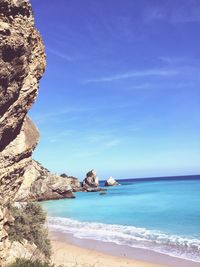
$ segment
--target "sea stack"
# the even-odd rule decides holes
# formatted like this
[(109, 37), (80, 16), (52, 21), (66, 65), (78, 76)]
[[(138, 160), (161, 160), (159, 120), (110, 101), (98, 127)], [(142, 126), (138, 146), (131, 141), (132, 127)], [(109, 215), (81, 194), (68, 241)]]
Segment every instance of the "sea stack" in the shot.
[(112, 177), (110, 177), (106, 180), (105, 185), (106, 186), (115, 186), (120, 184)]
[(95, 170), (93, 170), (89, 171), (86, 175), (85, 179), (83, 181), (83, 187), (90, 187), (95, 188), (99, 186), (99, 180), (96, 174)]

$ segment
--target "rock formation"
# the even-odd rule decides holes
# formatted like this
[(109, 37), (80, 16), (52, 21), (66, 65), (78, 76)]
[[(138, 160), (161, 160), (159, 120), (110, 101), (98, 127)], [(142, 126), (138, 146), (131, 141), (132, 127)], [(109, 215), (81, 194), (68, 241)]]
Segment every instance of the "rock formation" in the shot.
[(119, 183), (112, 177), (110, 177), (106, 180), (105, 185), (106, 186), (112, 186), (119, 185)]
[(83, 181), (83, 187), (88, 188), (86, 187), (90, 187), (94, 188), (99, 186), (99, 180), (96, 174), (95, 170), (93, 170), (89, 171), (86, 175), (86, 177)]
[(36, 245), (33, 242), (32, 244), (25, 240), (22, 242), (15, 241), (11, 243), (10, 244), (7, 251), (6, 265), (8, 262), (8, 266), (15, 261), (16, 258), (30, 259), (35, 260), (39, 259), (44, 260), (45, 258), (43, 254), (38, 250)]
[(33, 19), (31, 6), (28, 0), (0, 0), (0, 94), (0, 267), (5, 256), (6, 247), (8, 243), (6, 230), (8, 226), (9, 222), (13, 218), (9, 215), (8, 206), (13, 200), (23, 180), (23, 176), (26, 168), (31, 162), (31, 154), (37, 143), (39, 138), (39, 134), (36, 128), (30, 119), (26, 115), (36, 98), (38, 87), (38, 83), (45, 69), (45, 62), (44, 47), (40, 36), (35, 28)]
[(32, 160), (30, 164), (26, 168), (24, 174), (24, 179), (22, 184), (20, 188), (15, 197), (15, 201), (19, 201), (36, 200), (40, 201), (43, 200), (55, 199), (68, 198), (74, 198), (72, 191), (76, 192), (81, 190), (81, 184), (78, 179), (74, 177), (68, 176), (64, 178), (60, 176), (51, 173), (39, 163), (33, 160)]

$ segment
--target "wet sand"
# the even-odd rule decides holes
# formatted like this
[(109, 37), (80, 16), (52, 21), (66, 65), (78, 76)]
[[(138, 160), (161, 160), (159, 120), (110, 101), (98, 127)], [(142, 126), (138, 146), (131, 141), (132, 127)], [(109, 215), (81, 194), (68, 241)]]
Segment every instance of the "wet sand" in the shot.
[(131, 248), (127, 246), (123, 246), (108, 242), (104, 242), (86, 239), (81, 239), (73, 237), (73, 235), (69, 234), (64, 234), (57, 232), (51, 232), (50, 237), (52, 241), (53, 254), (52, 259), (54, 263), (69, 267), (125, 267), (129, 266), (138, 267), (162, 267), (166, 266), (181, 267), (200, 267), (200, 263), (197, 263), (178, 258), (168, 256), (164, 254), (159, 253), (144, 249)]

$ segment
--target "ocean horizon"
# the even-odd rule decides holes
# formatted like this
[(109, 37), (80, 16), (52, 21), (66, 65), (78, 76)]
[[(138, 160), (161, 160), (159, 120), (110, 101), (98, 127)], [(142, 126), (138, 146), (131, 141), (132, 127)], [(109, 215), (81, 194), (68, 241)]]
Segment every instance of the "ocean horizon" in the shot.
[[(48, 214), (48, 228), (52, 231), (59, 232), (63, 235), (71, 233), (75, 238), (96, 240), (104, 242), (112, 242), (119, 245), (125, 245), (134, 248), (139, 248), (146, 249), (165, 254), (171, 256), (194, 261), (200, 263), (200, 200), (199, 196), (200, 188), (200, 175), (178, 176), (166, 177), (119, 179), (120, 186), (107, 187), (107, 193), (101, 196), (98, 192), (92, 193), (76, 192), (76, 199), (69, 199), (55, 200), (43, 202), (41, 204)], [(104, 186), (104, 181), (100, 181), (100, 186)]]
[[(155, 181), (174, 180), (200, 180), (200, 174), (194, 174), (192, 175), (180, 175), (162, 176), (158, 176), (152, 177), (154, 176), (148, 177), (140, 177), (128, 178), (124, 178), (116, 179), (119, 183), (131, 182), (135, 182), (140, 181), (138, 182), (145, 181)], [(104, 186), (106, 180), (102, 179), (98, 182), (100, 182), (100, 186)]]

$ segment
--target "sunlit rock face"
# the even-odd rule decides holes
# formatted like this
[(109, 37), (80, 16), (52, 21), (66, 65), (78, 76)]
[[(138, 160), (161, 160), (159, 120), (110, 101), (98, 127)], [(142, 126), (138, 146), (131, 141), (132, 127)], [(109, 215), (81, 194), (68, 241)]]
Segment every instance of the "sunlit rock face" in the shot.
[(106, 186), (112, 186), (119, 185), (119, 183), (112, 177), (110, 177), (106, 180), (105, 185)]
[(84, 178), (83, 183), (83, 187), (87, 188), (88, 187), (95, 188), (99, 186), (99, 180), (95, 171), (96, 170), (92, 170), (90, 171), (86, 174), (85, 180)]
[(73, 198), (75, 197), (72, 192), (82, 191), (81, 184), (77, 178), (70, 176), (63, 177), (52, 173), (47, 169), (42, 166), (38, 161), (32, 160), (26, 169), (24, 173), (24, 177), (23, 182), (15, 197), (15, 201), (19, 202), (30, 201), (36, 201), (49, 200), (67, 198)]
[(6, 247), (8, 242), (6, 229), (12, 219), (9, 213), (8, 208), (20, 186), (23, 181), (24, 170), (29, 164), (31, 160), (31, 155), (39, 139), (39, 134), (37, 129), (32, 122), (26, 115), (36, 98), (38, 89), (38, 83), (45, 69), (45, 60), (44, 47), (40, 36), (34, 25), (31, 4), (26, 0), (0, 0), (0, 92), (0, 267), (6, 254)]

